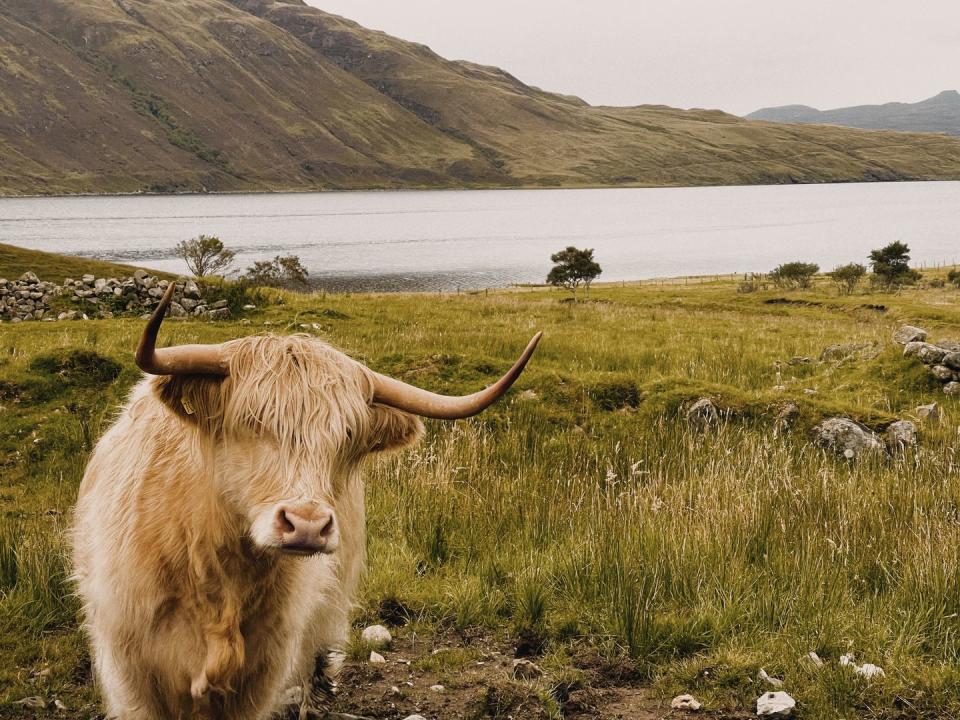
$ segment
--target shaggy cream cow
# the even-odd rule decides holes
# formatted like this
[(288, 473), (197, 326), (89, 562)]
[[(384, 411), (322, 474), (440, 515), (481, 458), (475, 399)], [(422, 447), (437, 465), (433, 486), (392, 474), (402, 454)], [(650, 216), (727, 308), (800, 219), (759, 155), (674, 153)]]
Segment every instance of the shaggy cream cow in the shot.
[(451, 420), (479, 413), (506, 392), (522, 371), (540, 338), (537, 334), (513, 368), (493, 386), (468, 397), (438, 396), (376, 373), (319, 340), (302, 336), (256, 336), (214, 345), (155, 349), (156, 335), (174, 292), (172, 283), (145, 330), (137, 352), (137, 363), (149, 375), (134, 388), (122, 413), (95, 448), (81, 486), (73, 534), (75, 567), (99, 684), (111, 717), (127, 720), (167, 720), (192, 717), (253, 720), (272, 716), (286, 688), (303, 686), (301, 716), (306, 716), (317, 659), (344, 646), (350, 605), (364, 561), (364, 492), (359, 466), (368, 454), (407, 447), (423, 434), (420, 416)]

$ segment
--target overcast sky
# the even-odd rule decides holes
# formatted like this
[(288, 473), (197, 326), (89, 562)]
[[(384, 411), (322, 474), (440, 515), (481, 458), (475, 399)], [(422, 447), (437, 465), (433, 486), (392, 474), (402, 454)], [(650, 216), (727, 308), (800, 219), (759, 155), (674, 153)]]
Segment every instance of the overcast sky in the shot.
[(802, 103), (823, 109), (854, 104), (921, 100), (943, 90), (960, 88), (960, 1), (944, 0), (716, 0), (306, 0), (311, 4), (405, 39), (423, 42), (443, 56), (501, 66), (526, 82), (553, 91), (575, 94), (594, 104), (660, 103), (678, 107), (708, 107), (744, 114), (763, 106)]

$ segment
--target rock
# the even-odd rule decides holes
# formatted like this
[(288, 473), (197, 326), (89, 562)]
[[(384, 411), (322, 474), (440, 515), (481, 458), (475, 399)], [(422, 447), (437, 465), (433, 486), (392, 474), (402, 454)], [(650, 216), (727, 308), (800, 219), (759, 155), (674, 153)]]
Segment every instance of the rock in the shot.
[(201, 296), (199, 287), (195, 281), (191, 280), (187, 280), (184, 283), (183, 292), (183, 296), (197, 301)]
[(940, 413), (938, 404), (936, 402), (929, 404), (916, 407), (914, 413), (922, 420), (936, 422), (940, 420)]
[(99, 278), (94, 280), (94, 287), (98, 292), (107, 286), (107, 279), (103, 278)]
[(944, 365), (935, 365), (930, 368), (931, 374), (942, 382), (950, 382), (956, 380), (956, 373), (948, 367)]
[(429, 687), (432, 692), (440, 693), (444, 693), (446, 690), (445, 686), (440, 684), (436, 684)]
[(782, 718), (790, 717), (796, 705), (796, 701), (789, 695), (785, 692), (779, 691), (764, 694), (757, 699), (757, 705), (756, 714), (761, 717)]
[(210, 308), (213, 310), (227, 308), (228, 304), (227, 300), (222, 299), (215, 302), (210, 305)]
[(719, 418), (719, 412), (713, 401), (709, 398), (701, 398), (692, 404), (686, 411), (686, 419), (692, 425), (699, 427), (703, 427), (715, 423)]
[(212, 310), (207, 313), (207, 317), (212, 320), (227, 320), (231, 318), (231, 314), (229, 308), (221, 308)]
[(179, 304), (183, 307), (183, 309), (188, 312), (192, 312), (197, 306), (199, 304), (197, 300), (192, 299), (184, 295)]
[(797, 356), (792, 358), (787, 361), (788, 365), (792, 366), (809, 364), (813, 364), (813, 359), (809, 357), (805, 356)]
[(242, 306), (242, 309), (246, 311), (256, 310), (257, 306), (251, 304), (247, 304)]
[(369, 646), (378, 649), (386, 647), (392, 642), (392, 637), (388, 629), (382, 625), (373, 625), (364, 629), (361, 636), (362, 641)]
[(30, 285), (35, 285), (40, 282), (38, 277), (34, 272), (28, 271), (23, 273), (19, 279), (20, 282)]
[(384, 656), (374, 651), (371, 651), (369, 657), (368, 661), (372, 664), (383, 664), (387, 662)]
[(81, 279), (81, 282), (85, 285), (89, 286), (93, 286), (96, 279), (94, 275), (90, 274), (84, 274)]
[(949, 382), (944, 388), (944, 393), (950, 396), (960, 396), (960, 382)]
[(531, 661), (526, 659), (517, 659), (513, 661), (512, 670), (512, 675), (514, 679), (529, 680), (539, 678), (543, 673), (540, 667)]
[(703, 705), (691, 695), (687, 694), (676, 696), (671, 702), (671, 708), (677, 710), (694, 712), (700, 710)]
[(806, 656), (812, 664), (816, 667), (823, 667), (824, 664), (822, 660), (819, 656), (815, 651), (810, 651)]
[(926, 340), (928, 333), (924, 330), (914, 326), (904, 325), (895, 332), (893, 338), (896, 343), (901, 345), (905, 345), (911, 342), (922, 342)]
[(883, 450), (884, 445), (871, 430), (849, 419), (843, 418), (831, 418), (820, 423), (814, 430), (815, 442), (820, 446), (851, 459)]
[(864, 356), (864, 351), (872, 347), (872, 343), (848, 343), (846, 344), (837, 344), (831, 345), (824, 349), (820, 356), (820, 361), (842, 361), (853, 357), (857, 355)]
[(883, 669), (873, 664), (869, 663), (859, 666), (856, 664), (852, 655), (842, 655), (839, 659), (839, 664), (843, 667), (850, 667), (857, 674), (869, 680), (878, 677), (885, 677), (885, 673)]
[(954, 340), (942, 340), (934, 344), (950, 352), (960, 352), (960, 341)]
[(905, 357), (916, 357), (926, 364), (931, 365), (939, 364), (948, 353), (945, 349), (929, 343), (921, 342), (911, 342), (906, 345), (903, 353)]
[(775, 688), (782, 688), (784, 684), (782, 680), (771, 676), (764, 670), (766, 669), (761, 668), (758, 674), (758, 678), (762, 681), (767, 683)]
[(523, 401), (532, 401), (538, 399), (537, 393), (531, 389), (527, 389), (517, 395), (517, 399)]
[(917, 428), (913, 422), (906, 420), (902, 420), (893, 423), (889, 426), (886, 432), (886, 438), (887, 446), (891, 451), (902, 450), (909, 447), (915, 447), (918, 441)]
[(170, 317), (185, 317), (188, 315), (187, 311), (184, 306), (176, 302), (172, 302), (170, 305), (170, 309), (169, 311)]
[(942, 358), (942, 364), (955, 372), (960, 371), (960, 352), (951, 352)]
[(403, 719), (406, 720), (425, 720), (427, 719), (423, 716), (418, 714), (413, 714), (415, 715), (410, 715)]
[(855, 668), (855, 672), (859, 675), (869, 680), (875, 678), (885, 677), (885, 671), (880, 667), (870, 663), (866, 663), (863, 665)]

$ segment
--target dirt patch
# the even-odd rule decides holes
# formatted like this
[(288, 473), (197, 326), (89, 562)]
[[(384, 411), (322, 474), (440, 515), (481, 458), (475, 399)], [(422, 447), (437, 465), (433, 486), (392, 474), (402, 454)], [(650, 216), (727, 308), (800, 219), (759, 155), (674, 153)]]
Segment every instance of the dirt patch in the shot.
[[(546, 719), (559, 710), (563, 717), (580, 720), (655, 720), (685, 716), (670, 709), (669, 702), (646, 687), (636, 666), (628, 660), (608, 660), (589, 649), (571, 659), (571, 667), (556, 672), (545, 666), (543, 676), (526, 681), (512, 677), (516, 642), (507, 638), (467, 637), (454, 633), (424, 638), (403, 630), (390, 648), (381, 652), (387, 663), (373, 664), (362, 660), (346, 662), (332, 707), (333, 716), (368, 718), (376, 720), (400, 720), (416, 713), (430, 720), (480, 720), (486, 718)], [(697, 713), (700, 718), (742, 718), (750, 715)], [(569, 681), (570, 668), (576, 673), (576, 681)], [(442, 691), (433, 688), (443, 685)]]

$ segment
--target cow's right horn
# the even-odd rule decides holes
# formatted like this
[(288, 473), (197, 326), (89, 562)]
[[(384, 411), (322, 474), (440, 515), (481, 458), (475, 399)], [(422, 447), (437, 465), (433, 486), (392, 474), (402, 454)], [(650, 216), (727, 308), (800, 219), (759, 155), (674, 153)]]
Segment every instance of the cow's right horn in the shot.
[(136, 353), (136, 362), (139, 368), (147, 373), (155, 375), (212, 375), (225, 376), (229, 374), (229, 367), (223, 358), (220, 345), (187, 345), (156, 349), (156, 342), (159, 329), (172, 300), (175, 289), (175, 282), (171, 281), (159, 304), (144, 328)]
[(436, 394), (379, 373), (373, 373), (374, 389), (374, 402), (392, 407), (427, 418), (447, 420), (454, 420), (468, 418), (480, 413), (502, 397), (511, 387), (523, 371), (542, 337), (542, 333), (538, 332), (529, 343), (517, 361), (496, 383), (474, 394), (465, 396), (448, 396)]

